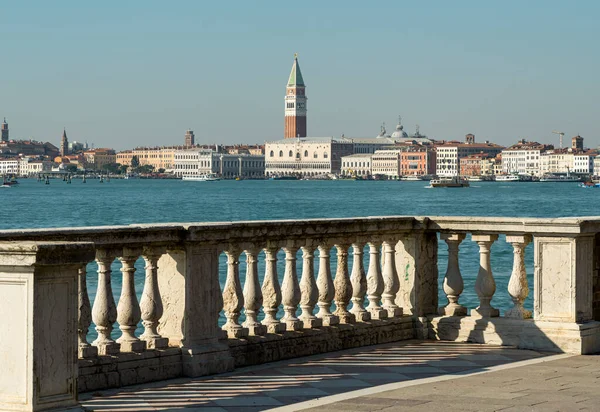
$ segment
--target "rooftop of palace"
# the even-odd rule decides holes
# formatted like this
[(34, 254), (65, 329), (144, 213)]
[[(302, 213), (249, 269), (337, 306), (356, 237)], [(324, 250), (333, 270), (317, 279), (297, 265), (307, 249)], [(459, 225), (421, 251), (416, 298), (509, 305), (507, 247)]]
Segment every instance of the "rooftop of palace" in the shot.
[(503, 146), (490, 142), (476, 143), (478, 142), (472, 143), (468, 143), (460, 141), (446, 141), (435, 146), (440, 147), (456, 147), (487, 148), (494, 148), (501, 149), (505, 147)]

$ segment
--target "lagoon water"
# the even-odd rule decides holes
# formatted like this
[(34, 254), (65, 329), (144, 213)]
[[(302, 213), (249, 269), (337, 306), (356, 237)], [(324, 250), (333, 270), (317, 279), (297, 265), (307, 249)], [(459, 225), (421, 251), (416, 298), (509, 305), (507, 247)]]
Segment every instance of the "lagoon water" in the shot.
[[(447, 189), (430, 189), (427, 182), (364, 181), (265, 181), (259, 180), (204, 182), (194, 182), (175, 180), (113, 180), (102, 184), (97, 180), (89, 180), (85, 185), (78, 179), (69, 184), (54, 179), (48, 186), (33, 179), (22, 179), (18, 187), (0, 190), (0, 206), (3, 210), (0, 229), (12, 229), (112, 225), (143, 223), (256, 220), (412, 215), (502, 216), (535, 217), (600, 216), (600, 189), (581, 189), (574, 183), (511, 183), (475, 182), (469, 188)], [(492, 247), (492, 266), (498, 289), (491, 304), (503, 311), (512, 305), (507, 286), (512, 268), (512, 249), (502, 237)], [(470, 308), (477, 307), (478, 301), (474, 289), (479, 263), (478, 246), (468, 238), (461, 245), (459, 258), (465, 286), (460, 302)], [(447, 249), (444, 242), (440, 242), (439, 256), (440, 306), (446, 302), (441, 286), (446, 268)], [(116, 260), (113, 266), (113, 290), (117, 303), (120, 292), (120, 263)], [(526, 263), (530, 286), (533, 291), (533, 250), (530, 244), (526, 251)], [(88, 265), (88, 285), (92, 302), (95, 294), (96, 282), (95, 264)], [(136, 286), (138, 296), (142, 293), (144, 261), (137, 261)], [(242, 254), (240, 272), (243, 282), (245, 271), (245, 260)], [(224, 284), (225, 263), (222, 259), (220, 278)], [(279, 259), (279, 275), (283, 276), (283, 259)], [(532, 309), (531, 291), (525, 306)], [(259, 269), (262, 283), (264, 268), (261, 262)], [(90, 336), (96, 335), (91, 327)], [(366, 254), (365, 268), (369, 264)]]

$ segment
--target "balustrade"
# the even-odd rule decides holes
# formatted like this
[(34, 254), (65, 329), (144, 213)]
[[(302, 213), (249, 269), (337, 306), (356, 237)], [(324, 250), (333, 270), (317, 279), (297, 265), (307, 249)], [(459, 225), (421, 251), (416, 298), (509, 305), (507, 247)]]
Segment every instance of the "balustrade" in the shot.
[[(340, 345), (356, 345), (368, 339), (430, 338), (501, 343), (542, 350), (561, 350), (578, 353), (600, 350), (600, 323), (593, 318), (592, 306), (599, 305), (593, 291), (600, 220), (481, 219), (473, 221), (462, 218), (372, 218), (303, 224), (292, 222), (221, 224), (166, 228), (170, 236), (165, 238), (151, 234), (138, 238), (145, 228), (100, 229), (94, 236), (105, 236), (94, 242), (97, 270), (97, 289), (91, 306), (88, 291), (88, 276), (81, 258), (71, 265), (73, 291), (78, 290), (78, 310), (70, 333), (82, 365), (93, 366), (111, 362), (136, 362), (131, 353), (144, 353), (140, 360), (172, 353), (175, 364), (158, 367), (196, 376), (232, 369), (234, 363), (280, 359), (287, 355), (272, 349), (281, 341), (302, 337), (304, 345), (313, 345), (307, 352), (321, 350), (323, 336), (335, 336), (328, 343), (328, 351)], [(492, 268), (492, 245), (504, 234), (513, 256), (511, 279), (497, 292), (511, 297), (513, 305), (502, 313), (491, 304), (497, 289)], [(443, 307), (438, 306), (437, 257), (437, 232), (448, 247), (448, 257), (442, 290), (449, 302)], [(524, 251), (533, 238), (535, 266), (533, 299), (535, 314), (524, 308), (529, 294)], [(478, 248), (479, 268), (475, 282), (467, 282), (460, 270), (477, 256), (464, 241), (468, 233)], [(117, 306), (113, 292), (111, 265), (116, 259), (120, 260), (122, 285)], [(144, 283), (140, 301), (136, 289), (136, 262), (141, 256), (145, 262)], [(219, 286), (219, 254), (222, 249), (227, 259), (221, 268), (225, 276), (223, 291)], [(242, 250), (246, 258), (246, 272), (242, 286), (239, 266)], [(465, 290), (476, 292), (479, 304), (469, 306)], [(93, 320), (97, 334), (91, 345), (88, 333)], [(262, 350), (269, 352), (249, 361), (243, 357)], [(265, 273), (261, 286), (259, 274), (264, 251)], [(269, 334), (286, 334), (282, 337), (242, 339)], [(67, 232), (53, 237), (59, 239), (75, 236)], [(141, 320), (145, 332), (138, 336), (136, 332)], [(331, 247), (336, 247), (335, 263), (331, 261)], [(224, 324), (218, 320), (221, 307), (225, 317)], [(367, 269), (364, 260), (365, 246), (369, 254)], [(277, 262), (282, 249), (286, 262)], [(501, 265), (493, 270), (509, 274)], [(77, 238), (86, 240), (87, 232), (81, 232)], [(318, 251), (318, 273), (314, 271)], [(352, 246), (352, 263), (347, 259)], [(472, 316), (466, 317), (468, 305)], [(242, 309), (246, 319), (241, 324)], [(301, 262), (296, 256), (302, 250)], [(343, 323), (343, 327), (328, 328)]]

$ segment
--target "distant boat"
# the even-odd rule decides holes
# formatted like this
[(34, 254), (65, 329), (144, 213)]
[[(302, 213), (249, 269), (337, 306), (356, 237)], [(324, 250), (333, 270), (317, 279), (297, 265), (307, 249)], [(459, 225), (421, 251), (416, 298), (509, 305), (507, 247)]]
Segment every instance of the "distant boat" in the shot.
[(467, 179), (470, 182), (479, 182), (484, 181), (483, 177), (481, 176), (468, 176)]
[(219, 177), (214, 173), (209, 173), (211, 174), (207, 174), (196, 176), (186, 176), (182, 177), (182, 180), (189, 181), (218, 181), (222, 179)]
[(401, 178), (401, 180), (410, 181), (420, 181), (424, 180), (422, 176), (418, 175), (406, 175)]
[(443, 178), (432, 180), (430, 181), (431, 187), (453, 188), (460, 187), (470, 187), (469, 181), (459, 176), (454, 176), (450, 178)]
[(298, 180), (298, 177), (293, 175), (283, 175), (279, 176), (273, 176), (268, 180)]
[(580, 182), (578, 186), (584, 188), (600, 188), (600, 183), (595, 183), (593, 182), (590, 181), (586, 182)]
[(514, 174), (511, 174), (507, 175), (496, 175), (495, 177), (495, 181), (500, 182), (516, 182), (520, 181), (520, 179), (519, 175)]
[(14, 176), (10, 178), (6, 179), (8, 178), (5, 176), (3, 176), (3, 186), (14, 186), (19, 184), (19, 183), (15, 178)]
[(548, 174), (540, 178), (540, 182), (580, 182), (580, 178), (572, 176), (568, 173), (565, 176), (561, 175)]

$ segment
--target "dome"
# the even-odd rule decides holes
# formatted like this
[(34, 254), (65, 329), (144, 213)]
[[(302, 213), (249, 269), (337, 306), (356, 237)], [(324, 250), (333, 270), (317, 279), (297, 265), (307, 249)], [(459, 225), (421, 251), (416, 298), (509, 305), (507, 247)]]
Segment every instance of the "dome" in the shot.
[(396, 127), (396, 130), (392, 133), (391, 137), (394, 138), (400, 139), (401, 138), (408, 138), (408, 134), (403, 130), (403, 127), (400, 121)]

